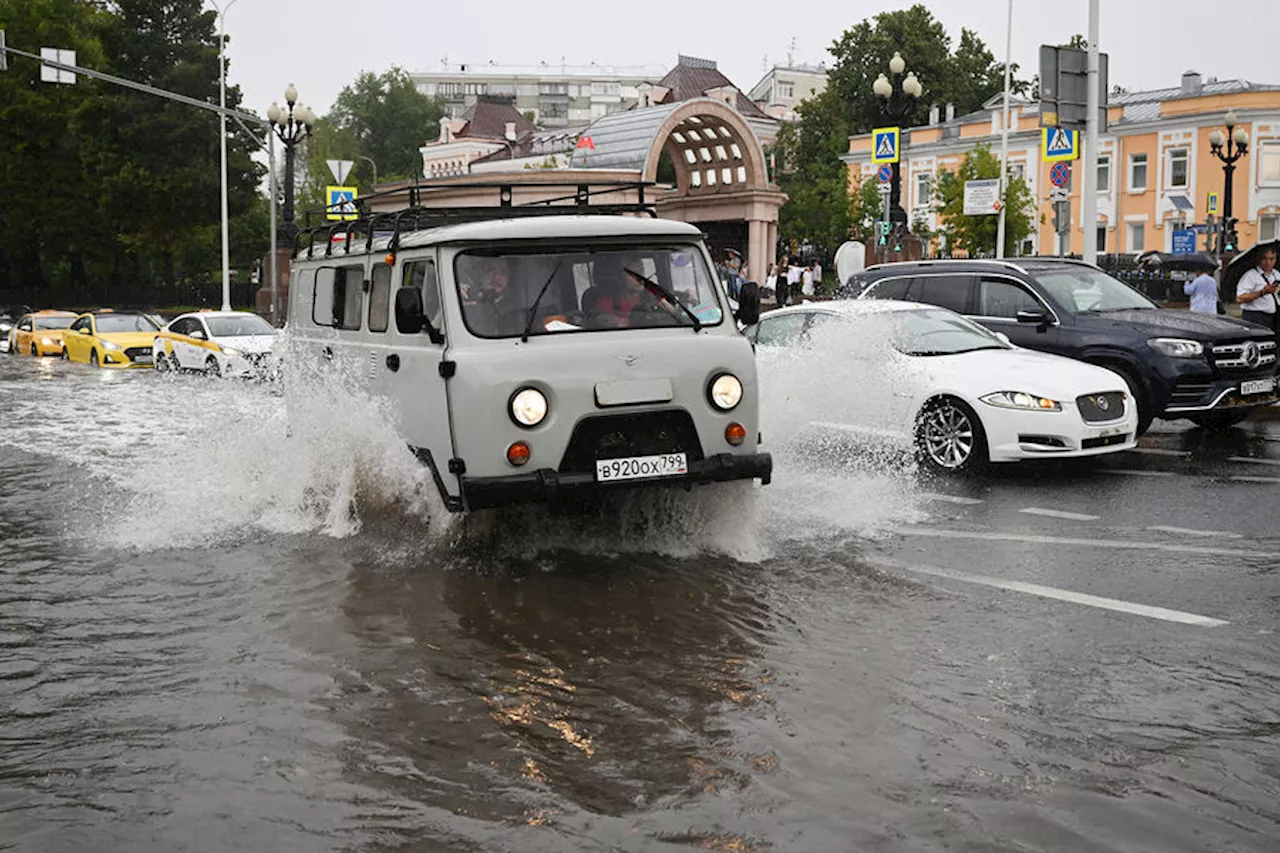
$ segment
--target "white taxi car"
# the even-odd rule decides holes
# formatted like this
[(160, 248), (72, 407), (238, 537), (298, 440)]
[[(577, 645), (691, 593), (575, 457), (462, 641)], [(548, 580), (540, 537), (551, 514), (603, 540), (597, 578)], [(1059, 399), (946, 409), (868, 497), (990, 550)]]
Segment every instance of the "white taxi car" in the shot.
[(199, 371), (216, 376), (236, 376), (267, 377), (275, 372), (278, 362), (272, 352), (277, 332), (267, 321), (255, 314), (238, 311), (202, 311), (181, 315), (168, 324), (155, 339), (153, 347), (154, 364), (157, 371)]

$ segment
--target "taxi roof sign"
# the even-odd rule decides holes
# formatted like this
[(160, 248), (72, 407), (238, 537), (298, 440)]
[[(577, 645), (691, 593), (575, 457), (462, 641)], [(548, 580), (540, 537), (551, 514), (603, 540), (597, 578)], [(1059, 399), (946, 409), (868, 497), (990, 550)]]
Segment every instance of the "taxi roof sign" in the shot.
[(872, 164), (898, 163), (900, 159), (900, 127), (888, 127), (874, 129), (872, 133), (873, 144), (872, 149)]

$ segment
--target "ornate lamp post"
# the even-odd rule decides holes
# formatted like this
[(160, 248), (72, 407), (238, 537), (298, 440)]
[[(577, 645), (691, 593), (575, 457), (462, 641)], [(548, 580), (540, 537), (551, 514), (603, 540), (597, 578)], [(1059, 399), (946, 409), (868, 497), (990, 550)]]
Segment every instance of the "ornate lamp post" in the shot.
[(266, 114), (277, 136), (286, 148), (283, 222), (279, 236), (290, 244), (296, 236), (294, 194), (295, 149), (300, 142), (309, 135), (317, 117), (306, 105), (297, 105), (298, 93), (294, 84), (290, 83), (284, 93), (287, 107), (283, 109), (273, 101)]
[[(905, 77), (896, 88), (888, 75), (881, 73), (874, 82), (872, 88), (883, 114), (899, 125), (914, 113), (917, 102), (923, 93), (923, 88), (914, 72), (907, 72)], [(891, 166), (891, 172), (889, 221), (893, 223), (895, 231), (908, 229), (909, 217), (901, 205), (901, 186), (900, 163), (895, 161)], [(889, 63), (889, 71), (894, 82), (906, 72), (906, 63), (899, 52), (895, 52)]]
[(1236, 162), (1248, 152), (1248, 135), (1242, 127), (1236, 127), (1237, 117), (1234, 111), (1227, 111), (1224, 121), (1227, 131), (1226, 137), (1215, 127), (1209, 138), (1212, 154), (1224, 163), (1225, 183), (1223, 197), (1223, 222), (1218, 245), (1220, 254), (1232, 253), (1237, 249), (1236, 221), (1232, 215), (1233, 189), (1233, 175)]

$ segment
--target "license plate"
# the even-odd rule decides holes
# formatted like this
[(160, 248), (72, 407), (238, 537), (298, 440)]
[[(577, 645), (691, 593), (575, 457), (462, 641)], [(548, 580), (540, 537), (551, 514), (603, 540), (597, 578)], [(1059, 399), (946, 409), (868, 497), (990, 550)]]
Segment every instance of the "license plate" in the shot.
[(605, 482), (660, 477), (678, 476), (688, 473), (687, 462), (685, 453), (655, 455), (604, 460), (597, 460), (597, 481)]
[(1275, 378), (1268, 378), (1259, 380), (1245, 381), (1241, 383), (1240, 390), (1240, 395), (1248, 395), (1268, 393), (1272, 392), (1275, 387)]
[(135, 363), (142, 364), (149, 364), (153, 363), (153, 357), (150, 355), (140, 355), (134, 359)]
[(1104, 438), (1122, 434), (1127, 430), (1122, 426), (1120, 427), (1114, 427), (1095, 431), (1093, 437), (1098, 438)]

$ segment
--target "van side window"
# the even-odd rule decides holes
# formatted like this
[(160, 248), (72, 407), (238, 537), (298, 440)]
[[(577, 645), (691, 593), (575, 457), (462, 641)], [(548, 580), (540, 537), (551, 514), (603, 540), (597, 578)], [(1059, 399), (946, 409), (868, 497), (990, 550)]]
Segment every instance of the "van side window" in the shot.
[(357, 331), (361, 326), (364, 291), (363, 266), (349, 266), (345, 267), (324, 267), (316, 271), (313, 288), (312, 320), (317, 325)]
[(1013, 282), (1000, 279), (985, 279), (981, 280), (978, 315), (986, 317), (1012, 319), (1016, 318), (1018, 311), (1025, 309), (1042, 309), (1040, 303), (1023, 287)]
[(384, 332), (388, 329), (392, 272), (392, 268), (385, 264), (376, 264), (373, 270), (369, 304), (368, 327), (371, 332)]
[(441, 303), (436, 265), (434, 259), (423, 259), (405, 263), (403, 270), (401, 287), (418, 287), (423, 295), (423, 312), (428, 321), (437, 329), (441, 329)]

